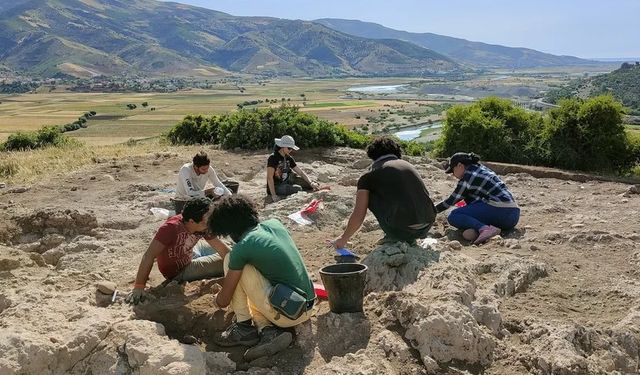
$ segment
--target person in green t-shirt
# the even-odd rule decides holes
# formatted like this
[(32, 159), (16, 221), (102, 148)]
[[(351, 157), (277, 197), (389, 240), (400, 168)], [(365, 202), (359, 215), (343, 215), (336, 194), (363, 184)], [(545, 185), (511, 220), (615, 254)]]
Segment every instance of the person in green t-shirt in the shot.
[[(237, 320), (223, 332), (217, 343), (222, 346), (232, 346), (241, 345), (254, 346), (245, 352), (245, 359), (249, 361), (259, 357), (274, 354), (288, 347), (292, 340), (291, 333), (280, 329), (297, 325), (309, 319), (311, 315), (309, 310), (313, 307), (315, 296), (314, 288), (300, 254), (293, 240), (282, 223), (275, 219), (258, 222), (258, 213), (253, 203), (245, 196), (238, 195), (225, 197), (213, 204), (208, 223), (209, 233), (218, 236), (230, 236), (236, 243), (224, 259), (225, 279), (221, 290), (214, 299), (217, 306), (222, 308), (231, 305)], [(293, 320), (277, 313), (269, 303), (269, 293), (274, 285), (278, 283), (285, 284), (304, 293), (308, 301), (306, 310), (298, 319)]]

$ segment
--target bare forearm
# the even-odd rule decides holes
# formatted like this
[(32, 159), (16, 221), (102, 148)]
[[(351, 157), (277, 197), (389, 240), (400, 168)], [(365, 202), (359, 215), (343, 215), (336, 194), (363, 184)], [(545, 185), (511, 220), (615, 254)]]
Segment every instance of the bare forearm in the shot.
[(347, 225), (341, 237), (346, 240), (350, 239), (358, 230), (364, 221), (365, 216), (357, 212), (353, 212), (350, 217), (348, 221)]
[(228, 246), (218, 238), (213, 238), (215, 239), (209, 240), (207, 241), (212, 248), (216, 250), (216, 251), (223, 259), (227, 255), (230, 250)]
[(136, 278), (135, 285), (145, 285), (148, 279), (150, 273), (152, 269), (154, 261), (153, 257), (146, 253), (145, 253), (140, 263)]
[(294, 168), (294, 171), (306, 182), (310, 185), (313, 183), (311, 181), (306, 174), (300, 167), (296, 166), (296, 168)]
[(277, 195), (276, 193), (274, 181), (273, 177), (269, 178), (267, 179), (269, 190), (272, 196), (276, 196)]

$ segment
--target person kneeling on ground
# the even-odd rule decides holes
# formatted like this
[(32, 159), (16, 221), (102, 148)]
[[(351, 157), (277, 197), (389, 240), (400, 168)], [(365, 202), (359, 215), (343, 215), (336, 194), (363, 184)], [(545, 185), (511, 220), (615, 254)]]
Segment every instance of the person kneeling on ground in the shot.
[[(192, 199), (206, 196), (213, 199), (217, 198), (221, 195), (231, 195), (232, 193), (219, 179), (214, 169), (210, 167), (211, 162), (207, 154), (203, 150), (193, 157), (192, 162), (184, 164), (179, 171), (176, 189), (176, 195), (174, 200), (175, 210), (178, 215), (181, 212), (186, 202)], [(213, 188), (205, 190), (207, 181), (212, 182)]]
[[(219, 238), (206, 234), (208, 214), (211, 206), (211, 200), (207, 198), (197, 198), (186, 203), (183, 212), (168, 219), (164, 223), (158, 230), (142, 258), (139, 266), (133, 291), (126, 298), (126, 302), (136, 304), (148, 297), (144, 289), (155, 260), (157, 260), (159, 270), (167, 280), (181, 282), (198, 280), (223, 276), (223, 268), (222, 259), (229, 249)], [(198, 257), (194, 259), (194, 253), (202, 252), (213, 253), (209, 246), (216, 250), (217, 254)], [(197, 243), (202, 239), (206, 240), (208, 246)]]
[(303, 190), (318, 190), (320, 186), (316, 183), (312, 183), (305, 173), (299, 168), (290, 153), (294, 150), (300, 150), (295, 144), (293, 137), (286, 135), (281, 138), (275, 138), (274, 153), (268, 157), (267, 164), (267, 194), (270, 195), (273, 202), (277, 202), (281, 196), (288, 196)]
[(459, 181), (452, 194), (446, 199), (436, 205), (436, 209), (439, 214), (463, 199), (467, 205), (455, 209), (448, 215), (448, 222), (452, 225), (463, 230), (463, 238), (476, 244), (482, 243), (506, 230), (513, 229), (519, 221), (520, 210), (512, 194), (502, 180), (490, 169), (480, 164), (480, 157), (473, 153), (458, 152), (451, 156), (446, 166), (445, 173), (452, 173)]
[(346, 228), (341, 236), (332, 241), (336, 248), (343, 248), (349, 239), (359, 228), (364, 220), (368, 209), (372, 211), (386, 236), (377, 243), (381, 244), (402, 241), (413, 243), (419, 238), (425, 238), (435, 219), (435, 209), (425, 185), (415, 167), (406, 161), (401, 159), (401, 149), (399, 144), (390, 137), (378, 137), (367, 148), (367, 155), (373, 162), (370, 171), (360, 177), (357, 184), (356, 200), (354, 209), (350, 217)]
[[(234, 195), (230, 197), (225, 197), (214, 204), (209, 221), (209, 232), (219, 236), (230, 236), (236, 243), (224, 259), (225, 278), (221, 291), (215, 296), (215, 302), (218, 307), (223, 308), (230, 305), (237, 319), (222, 334), (217, 344), (224, 347), (240, 345), (254, 346), (246, 351), (244, 358), (248, 361), (264, 356), (274, 354), (288, 347), (292, 340), (292, 333), (280, 329), (295, 326), (304, 322), (310, 318), (315, 299), (313, 286), (302, 258), (293, 240), (282, 223), (275, 219), (258, 222), (258, 213), (253, 203), (246, 197)], [(270, 305), (269, 295), (273, 286), (278, 283), (283, 284), (301, 291), (307, 299), (307, 304), (300, 317), (294, 320), (280, 314)]]

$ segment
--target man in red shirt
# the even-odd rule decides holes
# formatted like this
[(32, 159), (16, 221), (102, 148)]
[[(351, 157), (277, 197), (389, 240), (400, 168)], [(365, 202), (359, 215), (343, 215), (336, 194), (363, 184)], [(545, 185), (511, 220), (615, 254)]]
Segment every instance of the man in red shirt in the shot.
[[(222, 258), (229, 252), (229, 248), (216, 237), (207, 234), (207, 221), (211, 203), (209, 198), (197, 198), (186, 203), (181, 214), (176, 215), (166, 220), (164, 224), (160, 227), (142, 258), (139, 266), (133, 291), (127, 296), (126, 301), (135, 305), (147, 297), (144, 289), (155, 260), (157, 260), (159, 270), (167, 280), (183, 282), (224, 276)], [(193, 259), (193, 249), (200, 239), (204, 239), (218, 253)]]

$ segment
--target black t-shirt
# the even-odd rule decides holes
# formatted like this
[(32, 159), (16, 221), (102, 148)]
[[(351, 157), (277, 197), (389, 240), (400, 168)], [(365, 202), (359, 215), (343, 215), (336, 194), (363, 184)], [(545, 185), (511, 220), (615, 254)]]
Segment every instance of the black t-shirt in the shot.
[(271, 167), (275, 169), (274, 176), (274, 184), (277, 185), (287, 181), (292, 173), (292, 169), (296, 167), (296, 163), (293, 157), (289, 156), (283, 157), (279, 152), (275, 152), (271, 155), (270, 155), (267, 161), (267, 167)]
[(360, 177), (358, 181), (357, 189), (369, 190), (369, 202), (368, 207), (379, 221), (385, 223), (394, 228), (405, 228), (418, 224), (432, 224), (435, 220), (434, 205), (424, 184), (418, 172), (412, 164), (392, 156), (374, 163), (371, 170)]

